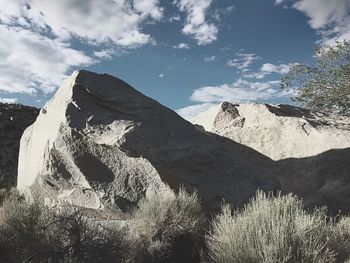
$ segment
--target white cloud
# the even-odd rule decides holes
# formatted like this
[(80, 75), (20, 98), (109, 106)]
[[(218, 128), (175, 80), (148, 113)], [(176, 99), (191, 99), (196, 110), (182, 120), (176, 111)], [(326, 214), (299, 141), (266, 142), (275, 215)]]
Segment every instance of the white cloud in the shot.
[[(34, 94), (38, 89), (46, 93), (54, 91), (75, 67), (82, 67), (97, 63), (97, 59), (110, 59), (119, 48), (134, 48), (153, 41), (149, 35), (142, 32), (142, 25), (149, 21), (159, 21), (163, 15), (163, 10), (159, 5), (159, 0), (102, 0), (98, 1), (92, 0), (64, 0), (56, 1), (34, 0), (0, 0), (0, 90), (10, 93), (23, 93)], [(75, 49), (69, 44), (72, 38), (78, 40), (92, 48), (96, 48), (98, 44), (104, 43), (113, 47), (105, 50), (93, 51), (93, 58), (81, 51)]]
[(217, 86), (208, 86), (195, 89), (189, 100), (199, 103), (198, 104), (179, 109), (177, 112), (186, 119), (190, 119), (214, 105), (226, 101), (233, 103), (240, 103), (253, 102), (261, 100), (269, 100), (284, 97), (289, 97), (293, 91), (281, 91), (279, 86), (280, 82), (276, 80), (272, 81), (258, 82), (248, 81), (241, 78), (231, 84), (225, 84)]
[(162, 73), (157, 76), (160, 78), (164, 78), (164, 74)]
[(88, 66), (95, 62), (93, 59), (81, 52), (71, 48), (68, 44), (56, 39), (52, 39), (29, 30), (19, 27), (9, 27), (0, 24), (0, 34), (3, 38), (0, 42), (0, 90), (15, 93), (15, 92), (33, 94), (38, 88), (45, 93), (52, 92), (57, 86), (61, 84), (67, 73), (71, 67), (82, 66)]
[(103, 49), (105, 50), (98, 51), (94, 51), (93, 53), (95, 57), (102, 59), (111, 59), (115, 53), (115, 51), (111, 49)]
[[(342, 39), (350, 40), (350, 1), (348, 0), (301, 0), (293, 2), (292, 7), (304, 13), (309, 19), (309, 24), (312, 28), (316, 30), (321, 34), (323, 43), (332, 43), (336, 40), (344, 40)], [(280, 0), (276, 0), (275, 4), (280, 4), (284, 1)]]
[(174, 0), (173, 3), (178, 7), (181, 12), (186, 12), (187, 16), (185, 24), (182, 30), (183, 33), (192, 37), (196, 40), (198, 45), (205, 45), (211, 43), (217, 39), (218, 29), (216, 25), (212, 23), (207, 22), (206, 19), (207, 12), (213, 0)]
[(216, 56), (212, 55), (214, 56), (205, 57), (204, 60), (206, 62), (211, 62), (216, 60)]
[(277, 65), (269, 63), (264, 63), (260, 69), (261, 72), (268, 73), (268, 74), (272, 73), (283, 74), (287, 74), (290, 70), (290, 65), (284, 64)]
[(260, 72), (247, 72), (242, 74), (242, 77), (245, 78), (251, 79), (252, 78), (259, 79), (263, 79), (267, 73), (259, 71)]
[(33, 0), (26, 0), (32, 9), (40, 11), (43, 14), (42, 19), (45, 24), (50, 27), (55, 34), (61, 37), (66, 37), (77, 36), (91, 42), (98, 43), (109, 41), (121, 46), (128, 47), (135, 47), (151, 42), (151, 37), (141, 31), (141, 24), (147, 19), (159, 20), (162, 16), (162, 8), (158, 6), (158, 0), (135, 0), (132, 2), (128, 0), (120, 0), (116, 1), (106, 0), (65, 0), (55, 1)]
[(237, 8), (233, 5), (230, 6), (229, 5), (226, 9), (227, 14), (228, 13), (232, 12)]
[(18, 100), (15, 98), (1, 98), (0, 96), (0, 102), (3, 103), (14, 103)]
[(203, 103), (201, 104), (193, 105), (186, 107), (180, 109), (176, 111), (180, 116), (189, 121), (199, 114), (199, 113), (203, 112), (207, 110), (211, 107), (215, 105), (216, 104), (208, 103)]
[(296, 63), (284, 64), (279, 64), (279, 65), (268, 63), (264, 63), (260, 68), (258, 72), (252, 72), (254, 73), (248, 72), (243, 74), (242, 77), (245, 78), (251, 78), (262, 79), (267, 75), (269, 75), (273, 73), (278, 74), (286, 74), (290, 71), (290, 67)]
[(284, 92), (279, 91), (279, 81), (255, 82), (251, 82), (240, 78), (232, 84), (225, 84), (218, 86), (213, 86), (203, 87), (198, 89), (194, 91), (190, 98), (192, 101), (206, 103), (219, 103), (224, 101), (228, 101), (236, 103), (252, 101), (261, 100), (265, 100), (270, 99), (276, 97), (284, 96)]
[(275, 0), (275, 5), (278, 5), (285, 1), (286, 0)]
[(189, 49), (190, 47), (190, 45), (186, 43), (179, 43), (178, 45), (174, 45), (173, 48), (178, 49)]
[(227, 63), (228, 66), (236, 68), (242, 70), (246, 69), (256, 60), (261, 58), (255, 55), (256, 54), (248, 53), (237, 53), (234, 59), (229, 60)]
[(169, 22), (180, 21), (180, 19), (181, 19), (179, 14), (175, 14), (175, 15), (169, 18)]

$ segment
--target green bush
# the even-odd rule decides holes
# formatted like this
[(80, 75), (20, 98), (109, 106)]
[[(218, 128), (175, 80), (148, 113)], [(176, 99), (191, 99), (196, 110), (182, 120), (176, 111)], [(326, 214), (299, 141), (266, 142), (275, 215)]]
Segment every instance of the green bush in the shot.
[(204, 221), (201, 206), (196, 193), (188, 194), (182, 187), (177, 195), (173, 193), (170, 189), (164, 191), (154, 192), (147, 195), (147, 197), (140, 201), (138, 209), (135, 210), (132, 217), (132, 221), (130, 225), (131, 231), (131, 239), (135, 247), (134, 254), (131, 255), (132, 261), (143, 262), (198, 262), (203, 232), (203, 227)]
[(324, 209), (319, 209), (309, 212), (304, 210), (301, 201), (295, 196), (290, 194), (285, 196), (278, 194), (277, 198), (270, 194), (265, 194), (259, 191), (256, 196), (240, 211), (233, 212), (228, 205), (223, 206), (222, 212), (213, 221), (209, 232), (206, 238), (209, 256), (212, 261), (222, 263), (229, 262), (262, 263), (272, 262), (277, 263), (321, 263), (340, 262), (348, 256), (350, 239), (348, 234), (349, 226), (349, 219), (344, 219), (335, 225), (331, 219), (327, 217)]

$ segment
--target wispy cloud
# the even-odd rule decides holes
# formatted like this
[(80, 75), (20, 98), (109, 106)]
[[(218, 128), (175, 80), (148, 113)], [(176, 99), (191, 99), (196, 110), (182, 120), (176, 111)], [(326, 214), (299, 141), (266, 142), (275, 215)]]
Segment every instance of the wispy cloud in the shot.
[(116, 52), (112, 49), (103, 49), (105, 50), (95, 51), (93, 52), (94, 56), (101, 59), (110, 59), (114, 57), (112, 56), (114, 56)]
[(247, 72), (242, 74), (242, 77), (245, 78), (251, 78), (262, 79), (267, 75), (269, 75), (273, 73), (278, 74), (286, 74), (290, 71), (290, 67), (296, 63), (282, 64), (278, 64), (280, 65), (269, 63), (264, 63), (260, 68), (258, 72)]
[(249, 68), (255, 60), (261, 59), (261, 58), (252, 53), (238, 53), (234, 56), (236, 57), (233, 59), (228, 60), (227, 64), (228, 66), (236, 68), (242, 70)]
[(275, 0), (275, 4), (274, 2), (275, 5), (279, 5), (283, 3), (285, 0)]
[(277, 65), (269, 63), (264, 63), (260, 69), (261, 72), (269, 74), (271, 73), (286, 74), (290, 71), (290, 65), (292, 64), (281, 64)]
[(0, 34), (2, 38), (0, 45), (0, 90), (12, 93), (16, 92), (21, 93), (34, 94), (38, 88), (45, 93), (52, 92), (57, 86), (61, 84), (67, 73), (71, 67), (82, 66), (87, 66), (96, 62), (93, 59), (82, 52), (71, 48), (68, 44), (57, 39), (52, 39), (29, 30), (19, 27), (9, 27), (0, 24)]
[(201, 104), (193, 105), (185, 107), (182, 108), (177, 110), (176, 112), (185, 119), (190, 121), (199, 114), (207, 110), (211, 107), (215, 105), (216, 104), (210, 103), (203, 103)]
[(253, 102), (263, 100), (269, 100), (277, 98), (288, 97), (291, 95), (292, 91), (281, 91), (279, 86), (281, 82), (277, 80), (269, 81), (250, 81), (240, 78), (231, 84), (225, 84), (217, 86), (207, 86), (199, 88), (193, 91), (190, 100), (197, 103), (197, 104), (176, 110), (180, 115), (187, 119), (191, 119), (196, 115), (214, 105), (226, 101), (234, 103), (240, 103)]
[(189, 49), (190, 47), (190, 45), (186, 43), (179, 43), (178, 45), (174, 45), (173, 48), (178, 49)]
[(180, 21), (181, 19), (179, 14), (177, 14), (173, 15), (173, 16), (169, 18), (169, 22)]
[[(24, 1), (1, 0), (0, 5), (0, 90), (9, 93), (22, 93), (33, 94), (40, 90), (45, 93), (53, 92), (73, 68), (89, 66), (103, 59), (110, 59), (115, 53), (116, 47), (125, 48), (134, 48), (152, 42), (151, 36), (142, 32), (142, 24), (148, 21), (159, 21), (163, 15), (163, 10), (159, 5), (159, 0), (134, 0), (132, 4), (128, 0), (115, 1), (103, 0), (99, 1), (87, 0), (83, 2), (66, 0), (55, 1), (28, 0)], [(90, 55), (71, 46), (71, 39), (78, 40), (94, 49), (99, 48), (99, 44), (104, 44), (113, 47), (105, 50), (96, 50)]]
[(206, 62), (211, 62), (216, 60), (216, 56), (214, 54), (213, 56), (205, 57), (204, 60)]
[[(300, 0), (298, 1), (288, 1), (288, 3), (292, 2), (291, 7), (296, 9), (304, 13), (309, 19), (309, 25), (314, 29), (321, 35), (323, 43), (332, 43), (336, 40), (344, 40), (342, 39), (350, 40), (350, 0), (317, 0), (319, 1), (311, 0)], [(282, 0), (276, 0), (275, 3), (276, 5), (286, 2)]]
[(0, 102), (3, 103), (14, 103), (18, 100), (15, 98), (4, 98), (0, 97)]
[(174, 0), (173, 3), (178, 7), (181, 12), (186, 12), (187, 16), (184, 27), (183, 26), (182, 32), (186, 35), (188, 35), (192, 37), (196, 40), (198, 45), (204, 45), (209, 44), (216, 40), (218, 32), (218, 27), (214, 23), (210, 23), (206, 20), (207, 12), (213, 0)]
[[(53, 1), (32, 0), (27, 3), (33, 11), (37, 14), (38, 12), (44, 14), (40, 16), (36, 15), (36, 20), (40, 21), (40, 26), (49, 27), (57, 36), (64, 37), (68, 37), (77, 36), (88, 41), (99, 43), (110, 41), (118, 45), (126, 47), (134, 47), (148, 43), (152, 40), (149, 35), (142, 32), (141, 25), (146, 19), (157, 20), (162, 19), (163, 10), (159, 5), (158, 0), (134, 0), (132, 5), (130, 1), (123, 0), (119, 1), (102, 0), (98, 1), (92, 0), (87, 0), (83, 2), (67, 0)], [(12, 0), (4, 0), (8, 2)]]
[(280, 91), (278, 86), (280, 82), (278, 81), (254, 82), (248, 81), (241, 78), (231, 84), (225, 84), (218, 86), (212, 86), (202, 87), (194, 91), (190, 98), (193, 102), (210, 103), (219, 103), (223, 101), (237, 102), (244, 102), (262, 100), (270, 99), (276, 97), (285, 96), (285, 93)]

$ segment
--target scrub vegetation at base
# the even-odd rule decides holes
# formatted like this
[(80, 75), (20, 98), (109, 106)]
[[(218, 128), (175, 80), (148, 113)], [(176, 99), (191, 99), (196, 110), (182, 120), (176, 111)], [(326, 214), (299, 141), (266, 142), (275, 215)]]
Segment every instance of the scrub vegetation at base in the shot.
[(170, 189), (151, 193), (141, 200), (137, 208), (124, 215), (114, 214), (120, 219), (102, 220), (91, 215), (88, 210), (70, 206), (62, 206), (58, 208), (50, 208), (37, 201), (28, 204), (15, 190), (7, 194), (1, 202), (0, 227), (0, 262), (7, 262), (155, 262), (241, 262), (256, 263), (273, 262), (344, 263), (350, 261), (350, 218), (345, 216), (331, 217), (327, 216), (326, 209), (305, 210), (301, 200), (292, 194), (286, 195), (257, 192), (256, 197), (251, 199), (245, 207), (239, 210), (232, 210), (229, 204), (223, 205), (222, 210), (210, 220), (206, 220), (197, 193), (190, 194), (181, 188), (176, 194)]

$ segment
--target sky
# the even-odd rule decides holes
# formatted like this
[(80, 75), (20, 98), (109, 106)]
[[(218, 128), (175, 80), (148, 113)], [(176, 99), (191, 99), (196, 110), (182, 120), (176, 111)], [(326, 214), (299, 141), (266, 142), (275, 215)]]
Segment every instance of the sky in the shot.
[(279, 84), (281, 77), (289, 71), (290, 66), (296, 63), (313, 64), (313, 50), (316, 45), (331, 44), (338, 40), (350, 40), (350, 0), (81, 0), (0, 0), (0, 102), (12, 102), (41, 107), (49, 100), (60, 85), (74, 70), (81, 69), (110, 74), (122, 79), (146, 95), (153, 98), (188, 119), (216, 104), (225, 101), (236, 103), (252, 102), (265, 103), (292, 103), (290, 98), (294, 91), (281, 90)]

